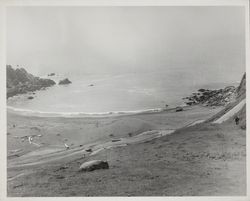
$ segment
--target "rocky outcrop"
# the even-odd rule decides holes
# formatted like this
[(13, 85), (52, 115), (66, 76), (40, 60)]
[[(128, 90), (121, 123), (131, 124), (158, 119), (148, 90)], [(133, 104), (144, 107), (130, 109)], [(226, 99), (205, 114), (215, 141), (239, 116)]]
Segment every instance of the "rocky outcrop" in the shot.
[(66, 79), (60, 80), (58, 84), (60, 85), (64, 85), (72, 83), (68, 78), (64, 78)]
[(238, 87), (236, 91), (237, 95), (237, 98), (241, 97), (245, 97), (246, 95), (246, 73), (244, 73), (244, 74), (241, 81), (239, 86)]
[(99, 169), (109, 169), (109, 165), (108, 162), (99, 160), (92, 160), (94, 161), (89, 161), (82, 164), (80, 167), (79, 171), (93, 171)]
[[(235, 124), (241, 128), (242, 129), (246, 129), (246, 99), (245, 101), (246, 95), (246, 75), (244, 74), (239, 86), (236, 88), (235, 89), (233, 95), (234, 96), (230, 102), (220, 111), (207, 120), (205, 121), (209, 122), (218, 123), (227, 122)], [(224, 118), (221, 117), (225, 116), (224, 117)]]
[(235, 97), (236, 88), (234, 86), (230, 86), (223, 89), (214, 90), (204, 89), (199, 89), (198, 92), (192, 94), (191, 96), (184, 98), (186, 104), (189, 105), (202, 104), (208, 106), (222, 106), (226, 105), (232, 101)]
[(192, 94), (191, 96), (184, 98), (186, 104), (189, 105), (202, 104), (206, 106), (224, 106), (230, 103), (244, 99), (246, 96), (246, 74), (245, 72), (238, 87), (230, 86), (223, 89), (214, 90), (204, 89), (199, 89), (198, 92)]
[(7, 65), (6, 73), (7, 75), (7, 98), (20, 94), (24, 94), (25, 93), (42, 89), (52, 86), (56, 84), (53, 80), (47, 79), (43, 79), (35, 76), (27, 72), (24, 68), (20, 68), (14, 69), (11, 65)]
[[(237, 99), (241, 100), (245, 98), (246, 98), (246, 72), (243, 76), (239, 86), (238, 87), (236, 91), (237, 93)], [(240, 128), (245, 130), (246, 128), (246, 104), (243, 109), (240, 111), (239, 112), (237, 115), (239, 119), (239, 124)]]

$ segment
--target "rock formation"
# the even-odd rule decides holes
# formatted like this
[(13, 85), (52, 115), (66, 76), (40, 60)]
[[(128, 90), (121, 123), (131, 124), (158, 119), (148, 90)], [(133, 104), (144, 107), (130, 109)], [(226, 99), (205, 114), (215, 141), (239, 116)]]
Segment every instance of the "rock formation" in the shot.
[(7, 98), (20, 94), (22, 94), (33, 91), (44, 89), (44, 88), (52, 86), (56, 84), (53, 80), (47, 79), (43, 79), (35, 76), (27, 72), (24, 68), (20, 68), (14, 69), (11, 65), (7, 65), (6, 74), (7, 72)]
[(204, 89), (199, 89), (197, 93), (193, 93), (191, 96), (184, 98), (186, 104), (189, 105), (202, 104), (208, 106), (224, 106), (230, 103), (235, 101), (244, 99), (246, 96), (246, 74), (245, 72), (238, 87), (230, 86), (226, 87), (223, 89), (214, 90)]
[(207, 106), (223, 106), (229, 103), (235, 98), (235, 93), (236, 89), (234, 86), (230, 86), (223, 89), (214, 90), (204, 89), (199, 89), (197, 93), (193, 93), (191, 96), (184, 98), (186, 104), (188, 105), (203, 104)]
[(60, 80), (58, 84), (61, 85), (69, 84), (72, 83), (68, 78), (64, 78), (66, 79)]
[[(242, 78), (241, 82), (236, 91), (237, 95), (237, 99), (241, 100), (245, 98), (246, 98), (246, 73), (245, 73)], [(237, 115), (239, 119), (239, 124), (240, 128), (245, 129), (246, 129), (246, 106), (244, 106), (244, 108), (240, 111), (239, 112)]]
[(237, 97), (245, 97), (246, 95), (246, 73), (244, 73), (244, 74), (241, 81), (239, 86), (238, 87), (236, 91), (237, 95)]

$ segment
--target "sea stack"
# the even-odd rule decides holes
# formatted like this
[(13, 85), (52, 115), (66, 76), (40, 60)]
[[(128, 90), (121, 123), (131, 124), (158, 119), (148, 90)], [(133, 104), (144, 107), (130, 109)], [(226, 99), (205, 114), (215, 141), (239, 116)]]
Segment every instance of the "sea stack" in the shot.
[(72, 83), (68, 78), (64, 78), (66, 79), (60, 80), (58, 84), (61, 85), (71, 84)]

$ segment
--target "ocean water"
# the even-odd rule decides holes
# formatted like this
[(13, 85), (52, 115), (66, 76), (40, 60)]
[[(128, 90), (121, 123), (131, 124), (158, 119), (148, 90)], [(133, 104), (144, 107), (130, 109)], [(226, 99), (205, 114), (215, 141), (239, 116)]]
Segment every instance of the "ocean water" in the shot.
[(98, 75), (57, 75), (53, 77), (47, 77), (57, 82), (61, 79), (67, 77), (72, 81), (72, 84), (66, 85), (56, 85), (45, 90), (35, 91), (34, 99), (30, 100), (27, 98), (30, 94), (19, 95), (8, 99), (7, 104), (9, 110), (25, 114), (58, 116), (74, 116), (97, 115), (120, 114), (147, 111), (158, 111), (165, 107), (166, 103), (170, 108), (185, 104), (182, 98), (187, 96), (194, 92), (200, 88), (207, 88), (212, 89), (221, 88), (230, 85), (235, 85), (235, 83), (211, 82), (208, 83), (205, 78), (199, 77), (194, 79), (193, 73), (179, 71), (175, 69), (174, 71), (162, 72), (131, 73), (119, 75), (106, 75), (102, 74)]

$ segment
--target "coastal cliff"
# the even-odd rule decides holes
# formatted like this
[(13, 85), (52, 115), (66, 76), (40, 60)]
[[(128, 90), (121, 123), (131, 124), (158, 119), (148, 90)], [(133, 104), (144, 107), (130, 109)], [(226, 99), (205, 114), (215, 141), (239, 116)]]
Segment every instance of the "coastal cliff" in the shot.
[(29, 92), (38, 90), (55, 85), (56, 84), (53, 80), (49, 79), (43, 79), (35, 76), (27, 72), (24, 68), (20, 68), (14, 69), (11, 65), (7, 65), (6, 73), (7, 75), (6, 79), (7, 83), (7, 98), (20, 94), (23, 94)]
[(243, 97), (247, 96), (246, 95), (246, 73), (244, 73), (244, 74), (241, 81), (239, 86), (238, 87), (236, 91), (237, 95), (238, 98)]
[[(237, 99), (240, 100), (244, 99), (245, 97), (246, 99), (246, 73), (245, 73), (242, 78), (241, 82), (236, 91), (237, 95)], [(237, 114), (239, 118), (239, 125), (242, 129), (246, 129), (246, 106), (244, 106), (244, 108), (237, 113), (239, 114)]]

